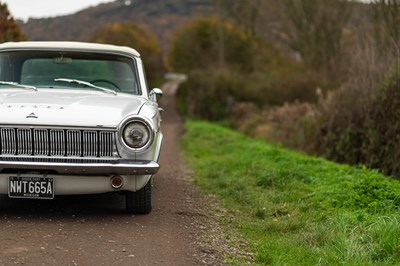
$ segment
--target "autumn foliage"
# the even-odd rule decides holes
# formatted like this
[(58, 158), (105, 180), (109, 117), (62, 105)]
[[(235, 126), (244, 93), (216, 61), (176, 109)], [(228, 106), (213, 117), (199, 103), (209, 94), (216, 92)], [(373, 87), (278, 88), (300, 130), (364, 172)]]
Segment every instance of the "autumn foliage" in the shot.
[(169, 58), (170, 65), (177, 71), (189, 72), (195, 69), (207, 69), (215, 67), (227, 66), (235, 68), (242, 71), (246, 71), (251, 70), (254, 53), (254, 40), (248, 37), (244, 31), (227, 22), (224, 23), (215, 18), (199, 18), (191, 21), (180, 28), (174, 36)]
[(15, 41), (21, 41), (25, 40), (25, 37), (19, 27), (10, 14), (8, 10), (7, 4), (1, 3), (0, 4), (0, 42)]
[(91, 40), (92, 42), (113, 44), (131, 47), (137, 50), (141, 55), (143, 59), (147, 76), (152, 83), (164, 73), (165, 69), (161, 53), (161, 48), (156, 38), (145, 28), (136, 24), (126, 23), (114, 23), (106, 26), (95, 32)]

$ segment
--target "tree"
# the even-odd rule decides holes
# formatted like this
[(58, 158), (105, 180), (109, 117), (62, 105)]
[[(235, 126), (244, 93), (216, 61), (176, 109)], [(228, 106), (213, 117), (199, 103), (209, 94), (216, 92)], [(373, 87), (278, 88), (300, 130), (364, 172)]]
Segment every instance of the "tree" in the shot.
[(383, 36), (378, 36), (383, 38), (383, 51), (388, 51), (394, 55), (395, 61), (395, 80), (398, 87), (400, 76), (400, 35), (400, 0), (375, 0), (373, 3), (375, 17), (375, 21), (378, 29), (378, 34), (383, 32)]
[[(256, 25), (260, 15), (262, 11), (262, 3), (267, 2), (264, 0), (246, 0), (248, 1), (238, 0), (234, 1), (230, 0), (216, 0), (216, 4), (218, 8), (218, 14), (220, 18), (223, 18), (225, 15), (243, 28), (248, 35), (252, 36), (256, 35)], [(220, 14), (223, 12), (219, 11), (223, 8), (226, 14)]]
[(337, 79), (337, 72), (340, 72), (343, 34), (343, 30), (346, 25), (349, 18), (349, 5), (348, 1), (334, 0), (282, 0), (284, 11), (284, 15), (287, 21), (286, 30), (288, 37), (289, 44), (294, 51), (299, 53), (306, 66), (311, 68), (320, 72), (332, 80)]
[(0, 4), (0, 42), (15, 41), (22, 41), (26, 39), (19, 27), (10, 14), (8, 10), (7, 4), (1, 3)]
[[(221, 23), (221, 21), (215, 18), (198, 18), (188, 23), (178, 30), (174, 37), (168, 59), (171, 66), (178, 71), (189, 72), (196, 69), (206, 69), (212, 67), (221, 67), (221, 61), (224, 61), (223, 66), (245, 71), (251, 71), (253, 66), (253, 52), (254, 40), (247, 35), (244, 31), (230, 23)], [(225, 58), (221, 59), (221, 41), (224, 41), (222, 56)], [(220, 39), (223, 35), (223, 40)]]
[(99, 43), (105, 43), (126, 46), (136, 49), (141, 55), (143, 59), (145, 68), (149, 80), (152, 84), (165, 72), (165, 66), (163, 62), (160, 46), (155, 36), (151, 34), (148, 30), (138, 25), (129, 23), (115, 23), (113, 24), (109, 24), (95, 32), (95, 33), (91, 39), (91, 41)]

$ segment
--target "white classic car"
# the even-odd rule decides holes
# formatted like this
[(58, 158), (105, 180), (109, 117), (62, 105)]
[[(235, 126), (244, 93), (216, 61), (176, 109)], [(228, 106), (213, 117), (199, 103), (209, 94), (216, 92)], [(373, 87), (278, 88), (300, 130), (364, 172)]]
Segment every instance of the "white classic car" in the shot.
[(113, 192), (125, 193), (126, 209), (129, 213), (143, 214), (151, 212), (152, 180), (159, 168), (158, 160), (163, 138), (160, 128), (161, 118), (157, 100), (163, 93), (158, 89), (148, 90), (140, 54), (132, 48), (111, 45), (71, 42), (18, 42), (0, 44), (0, 193), (11, 198), (51, 199), (56, 195), (91, 194)]

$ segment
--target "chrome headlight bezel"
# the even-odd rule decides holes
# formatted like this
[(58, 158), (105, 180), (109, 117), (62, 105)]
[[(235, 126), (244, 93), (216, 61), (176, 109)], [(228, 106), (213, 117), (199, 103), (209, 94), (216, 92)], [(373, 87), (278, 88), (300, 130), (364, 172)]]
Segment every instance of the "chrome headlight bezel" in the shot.
[[(147, 150), (151, 144), (152, 144), (154, 139), (155, 133), (154, 127), (152, 125), (151, 121), (144, 117), (138, 116), (132, 116), (123, 120), (118, 128), (118, 137), (120, 142), (125, 149), (129, 151), (136, 152), (141, 152)], [(124, 133), (128, 126), (134, 124), (137, 123), (141, 125), (146, 130), (148, 134), (148, 138), (142, 146), (138, 147), (132, 147), (125, 138), (125, 134)]]

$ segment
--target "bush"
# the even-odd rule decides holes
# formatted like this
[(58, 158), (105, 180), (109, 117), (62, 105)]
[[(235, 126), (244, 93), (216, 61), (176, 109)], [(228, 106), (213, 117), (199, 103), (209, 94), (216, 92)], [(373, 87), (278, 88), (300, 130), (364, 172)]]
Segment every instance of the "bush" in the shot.
[(317, 118), (316, 123), (315, 152), (335, 161), (352, 164), (363, 164), (369, 167), (379, 169), (388, 175), (400, 177), (400, 166), (399, 162), (400, 154), (400, 87), (395, 74), (381, 85), (376, 82), (374, 84), (378, 89), (372, 89), (366, 92), (364, 87), (356, 86), (350, 89), (349, 84), (336, 91), (330, 92), (324, 97), (321, 94), (316, 111)]
[(285, 104), (287, 109), (289, 105), (286, 103), (305, 102), (313, 102), (317, 98), (315, 92), (318, 82), (312, 77), (305, 74), (301, 75), (302, 70), (297, 70), (286, 76), (284, 70), (274, 76), (260, 72), (249, 74), (240, 72), (227, 68), (200, 70), (192, 71), (189, 75), (188, 81), (181, 86), (178, 93), (178, 98), (179, 108), (182, 113), (201, 118), (213, 120), (221, 120), (228, 119), (233, 121), (237, 119), (230, 111), (231, 107), (237, 103), (247, 102), (252, 103), (259, 108), (266, 106), (279, 106)]
[(188, 81), (179, 88), (178, 95), (178, 101), (181, 113), (187, 114), (193, 117), (200, 117), (212, 120), (223, 120), (227, 118), (228, 111), (235, 94), (235, 92), (239, 91), (244, 87), (242, 77), (241, 75), (225, 69), (214, 70), (192, 71), (189, 75)]
[[(325, 96), (320, 92), (319, 99), (316, 109), (317, 115), (316, 121), (317, 125), (316, 130), (316, 137), (314, 141), (315, 152), (320, 155), (333, 160), (345, 163), (356, 164), (360, 162), (360, 149), (363, 137), (363, 126), (369, 106), (369, 103), (362, 100), (359, 93), (358, 88), (352, 90), (347, 87), (342, 87), (335, 91), (330, 91)], [(359, 111), (364, 109), (364, 113)]]
[(287, 103), (281, 106), (271, 107), (265, 107), (261, 110), (250, 103), (243, 103), (235, 104), (232, 110), (232, 116), (239, 119), (232, 119), (232, 127), (248, 135), (282, 145), (288, 148), (310, 152), (314, 150), (314, 143), (310, 140), (315, 139), (315, 130), (316, 122), (315, 111), (313, 107), (310, 103), (300, 102), (297, 101), (291, 104)]
[[(303, 119), (300, 114), (297, 121), (308, 121), (308, 138), (303, 138), (305, 143), (297, 147), (312, 147), (304, 151), (318, 154), (335, 161), (353, 164), (364, 164), (371, 167), (383, 169), (385, 173), (392, 174), (397, 166), (395, 158), (399, 158), (396, 149), (395, 139), (397, 138), (395, 129), (398, 125), (398, 107), (395, 82), (384, 82), (388, 72), (387, 59), (378, 50), (376, 41), (366, 34), (359, 37), (361, 41), (348, 51), (352, 56), (348, 71), (348, 77), (346, 83), (342, 84), (340, 88), (326, 92), (318, 91), (318, 102), (314, 109), (313, 119), (307, 119), (307, 113)], [(296, 139), (296, 135), (291, 132), (304, 132), (304, 124), (292, 122), (293, 127), (288, 129), (287, 135), (293, 134), (291, 138)], [(282, 121), (292, 121), (292, 115), (288, 112), (286, 117), (282, 118)], [(292, 147), (291, 142), (283, 139), (282, 144), (288, 147)], [(278, 130), (285, 127), (277, 127)]]
[(363, 160), (368, 165), (375, 168), (380, 168), (387, 174), (396, 176), (400, 178), (400, 162), (399, 164), (400, 153), (400, 84), (396, 75), (390, 78), (389, 82), (379, 91), (377, 96), (373, 103), (368, 117), (365, 123), (365, 141), (362, 146), (362, 152)]
[(286, 103), (292, 103), (296, 101), (314, 103), (317, 99), (315, 92), (318, 87), (327, 88), (328, 86), (326, 82), (313, 72), (304, 69), (287, 58), (280, 66), (275, 66), (273, 65), (260, 70), (248, 76), (246, 89), (243, 96), (237, 99), (239, 101), (251, 101), (255, 103), (259, 106), (280, 106)]
[(235, 66), (217, 67), (210, 67), (203, 69), (194, 69), (190, 71), (188, 81), (180, 87), (179, 96), (179, 108), (183, 114), (214, 120), (229, 119), (235, 120), (235, 117), (229, 117), (229, 110), (233, 103), (249, 102), (253, 103), (260, 108), (264, 106), (277, 106), (298, 101), (303, 102), (315, 102), (317, 98), (315, 92), (316, 88), (320, 86), (327, 87), (326, 83), (318, 76), (315, 73), (305, 70), (303, 66), (290, 59), (283, 56), (272, 46), (268, 42), (256, 41), (252, 43), (258, 47), (259, 57), (253, 62), (257, 69), (251, 72), (239, 71)]

